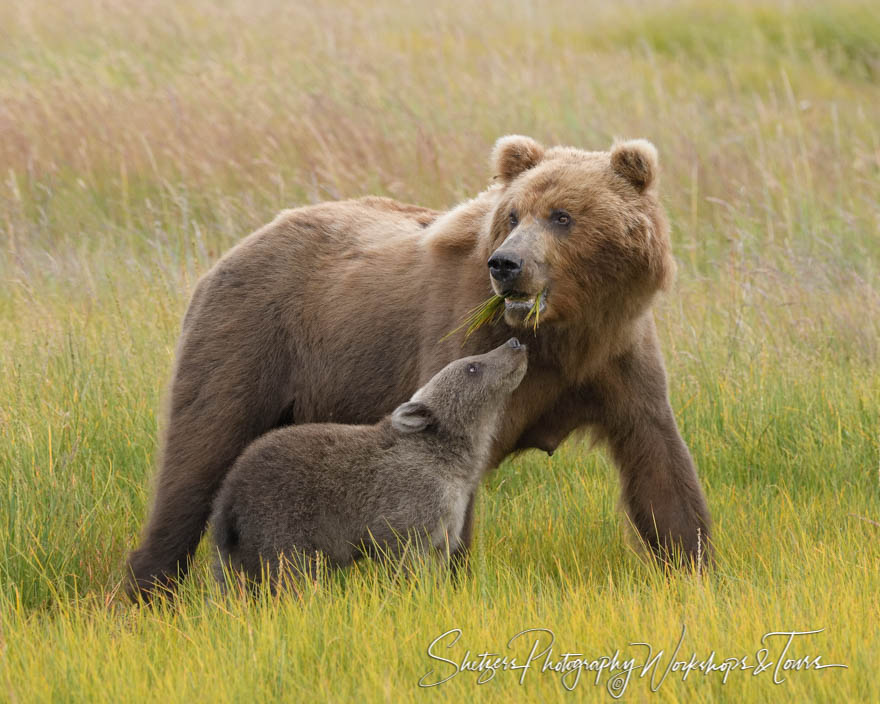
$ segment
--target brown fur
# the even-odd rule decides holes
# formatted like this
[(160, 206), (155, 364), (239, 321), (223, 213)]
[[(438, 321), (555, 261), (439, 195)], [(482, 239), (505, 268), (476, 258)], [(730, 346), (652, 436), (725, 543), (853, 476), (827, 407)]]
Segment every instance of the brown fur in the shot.
[[(146, 592), (183, 574), (204, 530), (211, 502), (229, 468), (250, 441), (280, 424), (317, 422), (370, 423), (378, 421), (452, 359), (489, 350), (516, 333), (529, 345), (529, 371), (506, 410), (486, 467), (493, 467), (513, 451), (536, 447), (550, 452), (572, 431), (588, 427), (606, 441), (621, 473), (624, 504), (641, 538), (665, 561), (676, 550), (693, 559), (698, 551), (698, 534), (708, 539), (709, 515), (692, 460), (679, 434), (667, 396), (665, 370), (649, 305), (674, 274), (667, 221), (657, 197), (657, 152), (645, 141), (617, 143), (611, 153), (542, 147), (527, 137), (506, 137), (495, 147), (492, 168), (503, 180), (449, 212), (438, 213), (380, 198), (328, 203), (287, 211), (232, 249), (199, 281), (186, 314), (177, 352), (164, 447), (153, 508), (140, 548), (129, 557), (135, 585)], [(502, 321), (470, 336), (443, 337), (492, 292), (547, 296), (537, 332), (525, 325), (522, 305), (511, 299)], [(502, 284), (487, 275), (487, 260), (502, 252), (523, 263), (514, 282)], [(556, 221), (561, 210), (571, 216), (565, 227)], [(469, 521), (462, 539), (467, 546)]]
[(216, 574), (224, 582), (224, 566), (244, 573), (250, 582), (259, 582), (267, 566), (275, 586), (283, 558), (300, 572), (314, 576), (318, 554), (329, 567), (344, 566), (367, 553), (395, 556), (409, 538), (418, 550), (433, 548), (444, 556), (458, 547), (466, 511), (486, 465), (497, 423), (509, 397), (527, 372), (526, 348), (513, 339), (489, 353), (452, 361), (405, 403), (380, 422), (370, 426), (319, 423), (289, 426), (269, 432), (252, 443), (240, 456), (221, 487), (211, 520), (212, 532), (219, 552)]

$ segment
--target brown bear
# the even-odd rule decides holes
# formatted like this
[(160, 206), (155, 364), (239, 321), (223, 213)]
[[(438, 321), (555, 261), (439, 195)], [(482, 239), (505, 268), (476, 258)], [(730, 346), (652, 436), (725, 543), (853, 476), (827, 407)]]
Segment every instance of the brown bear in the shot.
[[(659, 558), (671, 564), (707, 555), (710, 517), (692, 459), (681, 438), (668, 400), (665, 370), (650, 306), (674, 273), (668, 224), (657, 193), (658, 159), (654, 146), (643, 140), (618, 142), (608, 151), (591, 152), (567, 147), (545, 148), (530, 138), (510, 135), (497, 141), (490, 160), (496, 182), (475, 198), (443, 213), (380, 198), (325, 203), (287, 211), (231, 249), (198, 283), (183, 322), (171, 387), (161, 462), (152, 510), (140, 546), (129, 558), (133, 592), (148, 593), (183, 576), (205, 528), (214, 496), (238, 456), (252, 440), (278, 426), (313, 422), (374, 423), (405, 400), (452, 359), (488, 351), (516, 333), (528, 343), (529, 371), (504, 411), (487, 464), (489, 469), (513, 452), (535, 447), (550, 453), (573, 431), (586, 428), (607, 444), (620, 472), (623, 501), (633, 527)], [(495, 293), (505, 297), (503, 318), (466, 336), (464, 329), (451, 336), (466, 314)], [(464, 558), (472, 531), (473, 503), (469, 504), (458, 554)], [(528, 313), (534, 298), (540, 311), (538, 327)]]
[(216, 575), (223, 584), (228, 568), (243, 572), (251, 583), (259, 582), (266, 570), (274, 587), (280, 574), (281, 556), (298, 572), (314, 576), (318, 553), (329, 567), (342, 567), (367, 553), (394, 556), (408, 539), (418, 552), (432, 547), (447, 557), (459, 544), (466, 508), (488, 462), (494, 433), (508, 399), (527, 371), (526, 348), (513, 338), (487, 354), (462, 358), (447, 365), (393, 413), (374, 425), (298, 424), (271, 431), (251, 443), (234, 464), (218, 494), (210, 524), (218, 552)]

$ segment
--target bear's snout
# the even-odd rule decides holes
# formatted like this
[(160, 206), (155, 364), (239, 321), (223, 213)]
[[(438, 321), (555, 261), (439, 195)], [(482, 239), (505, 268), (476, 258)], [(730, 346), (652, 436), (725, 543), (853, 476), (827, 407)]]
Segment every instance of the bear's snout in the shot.
[(520, 349), (522, 346), (518, 338), (514, 337), (509, 339), (507, 343), (509, 347), (513, 348), (514, 349)]
[(512, 253), (497, 251), (488, 259), (488, 266), (491, 277), (501, 284), (508, 284), (515, 280), (522, 273), (523, 263), (522, 258)]

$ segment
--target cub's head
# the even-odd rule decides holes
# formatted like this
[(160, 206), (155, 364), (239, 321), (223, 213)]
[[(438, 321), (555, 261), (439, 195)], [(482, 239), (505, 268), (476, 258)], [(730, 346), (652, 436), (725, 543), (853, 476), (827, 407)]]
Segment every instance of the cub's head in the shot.
[(406, 402), (393, 411), (391, 418), (392, 426), (401, 433), (408, 434), (432, 429), (458, 436), (493, 433), (495, 420), (525, 375), (527, 368), (527, 349), (515, 337), (485, 354), (462, 358), (451, 362), (433, 377)]
[(537, 302), (541, 324), (574, 325), (593, 316), (640, 310), (669, 281), (675, 269), (669, 249), (668, 225), (657, 197), (658, 154), (654, 146), (646, 140), (616, 142), (609, 151), (592, 152), (563, 147), (546, 149), (529, 137), (507, 136), (496, 142), (491, 159), (493, 171), (502, 188), (491, 222), (488, 270), (493, 291), (505, 299), (505, 321), (512, 326), (522, 325)]

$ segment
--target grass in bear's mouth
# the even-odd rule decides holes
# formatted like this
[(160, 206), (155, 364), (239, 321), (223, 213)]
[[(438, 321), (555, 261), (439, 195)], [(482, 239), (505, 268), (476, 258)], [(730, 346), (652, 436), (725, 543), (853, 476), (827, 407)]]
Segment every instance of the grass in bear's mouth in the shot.
[(504, 308), (504, 298), (494, 293), (490, 298), (480, 304), (468, 312), (464, 320), (461, 324), (441, 338), (442, 341), (452, 336), (461, 330), (466, 328), (464, 339), (465, 342), (472, 333), (487, 323), (496, 322)]
[[(441, 342), (465, 328), (464, 342), (479, 328), (488, 323), (494, 323), (500, 318), (505, 306), (505, 297), (493, 294), (490, 298), (470, 310), (462, 323), (441, 338)], [(539, 324), (541, 305), (546, 292), (542, 291), (535, 296), (534, 302), (525, 317), (526, 324), (533, 317), (532, 329), (536, 331)]]
[(540, 311), (542, 299), (544, 295), (544, 291), (540, 291), (535, 297), (534, 303), (525, 318), (526, 324), (534, 314), (533, 331), (536, 332), (539, 322)]

